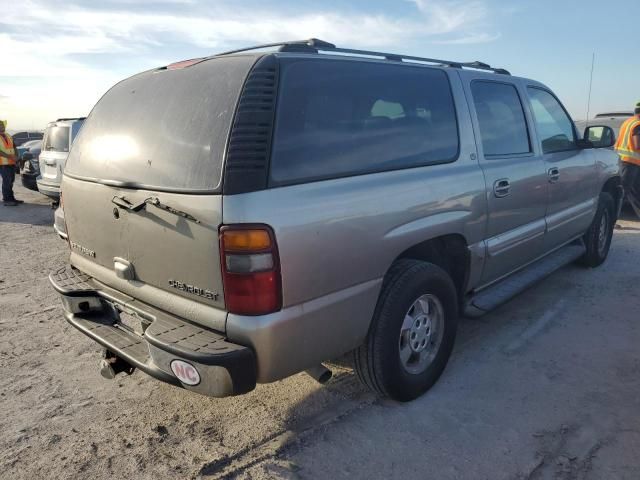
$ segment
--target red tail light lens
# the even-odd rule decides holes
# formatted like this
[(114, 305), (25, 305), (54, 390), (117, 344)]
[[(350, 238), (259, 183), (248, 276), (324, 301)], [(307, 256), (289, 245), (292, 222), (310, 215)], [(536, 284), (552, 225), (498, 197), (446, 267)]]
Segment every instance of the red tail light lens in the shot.
[(273, 232), (269, 227), (260, 225), (248, 226), (225, 226), (220, 229), (220, 245), (225, 303), (229, 312), (244, 315), (262, 315), (281, 310), (281, 283), (278, 253)]

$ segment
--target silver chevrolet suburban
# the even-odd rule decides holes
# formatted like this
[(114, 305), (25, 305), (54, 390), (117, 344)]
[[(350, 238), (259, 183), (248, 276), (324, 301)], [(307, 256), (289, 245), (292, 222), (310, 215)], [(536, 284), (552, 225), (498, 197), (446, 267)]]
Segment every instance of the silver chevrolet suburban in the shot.
[(331, 375), (321, 363), (350, 354), (359, 378), (375, 392), (404, 402), (420, 396), (438, 380), (452, 352), (458, 315), (480, 316), (571, 261), (595, 268), (606, 259), (623, 194), (616, 154), (608, 148), (614, 135), (602, 126), (581, 138), (560, 100), (544, 85), (479, 62), (467, 63), (349, 49), (315, 39), (245, 49), (185, 61), (144, 72), (119, 82), (102, 97), (85, 122), (71, 150), (62, 181), (62, 197), (71, 261), (49, 276), (61, 296), (67, 321), (104, 348), (100, 371), (108, 378), (137, 368), (162, 381), (212, 397), (247, 393), (258, 383), (272, 382), (305, 370), (321, 381)]

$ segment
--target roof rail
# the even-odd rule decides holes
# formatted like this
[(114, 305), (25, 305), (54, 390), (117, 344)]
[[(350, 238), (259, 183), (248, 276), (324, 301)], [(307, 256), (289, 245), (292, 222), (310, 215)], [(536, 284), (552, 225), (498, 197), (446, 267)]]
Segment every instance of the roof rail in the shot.
[(55, 120), (56, 122), (61, 121), (79, 120), (83, 120), (87, 118), (85, 117), (71, 117), (69, 118), (59, 118)]
[(407, 61), (411, 63), (424, 63), (455, 68), (489, 71), (499, 74), (506, 75), (510, 75), (510, 72), (501, 68), (495, 68), (485, 63), (479, 61), (469, 62), (461, 62), (406, 55), (373, 51), (344, 48), (337, 47), (332, 43), (314, 38), (306, 40), (290, 41), (267, 44), (224, 52), (213, 56), (219, 56), (267, 48), (279, 47), (277, 51), (286, 52), (302, 52), (317, 53), (321, 51), (326, 52), (369, 57), (376, 57), (392, 61), (400, 62)]
[(315, 49), (317, 50), (329, 48), (334, 49), (337, 47), (333, 44), (318, 39), (313, 38), (306, 40), (301, 40), (280, 42), (265, 44), (239, 49), (223, 52), (213, 56), (220, 56), (249, 51), (267, 48), (280, 47), (279, 51), (290, 51), (285, 49), (286, 47), (293, 46), (306, 47), (304, 46), (310, 47), (311, 50)]

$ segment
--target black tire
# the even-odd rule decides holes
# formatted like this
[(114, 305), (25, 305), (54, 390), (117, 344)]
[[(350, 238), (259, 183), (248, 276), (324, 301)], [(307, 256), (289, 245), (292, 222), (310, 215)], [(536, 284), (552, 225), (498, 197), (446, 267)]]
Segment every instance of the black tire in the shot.
[(600, 266), (607, 258), (609, 251), (616, 219), (615, 216), (615, 203), (610, 193), (602, 192), (599, 198), (599, 202), (597, 212), (589, 229), (584, 236), (584, 241), (587, 249), (585, 255), (578, 261), (584, 266), (594, 268)]
[[(456, 289), (449, 275), (442, 268), (429, 263), (408, 259), (395, 262), (386, 275), (367, 337), (364, 342), (354, 353), (355, 368), (361, 381), (373, 391), (383, 396), (399, 401), (410, 401), (425, 393), (438, 379), (444, 370), (450, 356), (455, 341), (458, 313), (458, 303)], [(405, 317), (416, 300), (426, 294), (438, 299), (442, 308), (443, 315), (441, 339), (438, 347), (434, 347), (433, 358), (423, 372), (409, 373), (400, 358), (400, 333)]]

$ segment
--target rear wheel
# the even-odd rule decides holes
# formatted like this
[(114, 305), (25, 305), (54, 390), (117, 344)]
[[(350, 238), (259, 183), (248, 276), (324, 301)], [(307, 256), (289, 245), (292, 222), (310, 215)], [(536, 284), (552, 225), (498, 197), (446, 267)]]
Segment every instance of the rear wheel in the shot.
[(369, 333), (363, 345), (355, 351), (355, 366), (360, 379), (371, 389), (379, 394), (401, 401), (413, 400), (428, 390), (437, 380), (444, 370), (452, 350), (456, 333), (457, 315), (457, 296), (455, 286), (447, 273), (436, 265), (414, 260), (402, 260), (395, 263), (386, 276)]
[(609, 193), (604, 192), (600, 194), (598, 208), (591, 226), (584, 236), (584, 239), (587, 250), (584, 256), (580, 259), (580, 263), (585, 266), (593, 268), (597, 267), (605, 261), (608, 255), (612, 238), (615, 219), (615, 204), (613, 198)]

